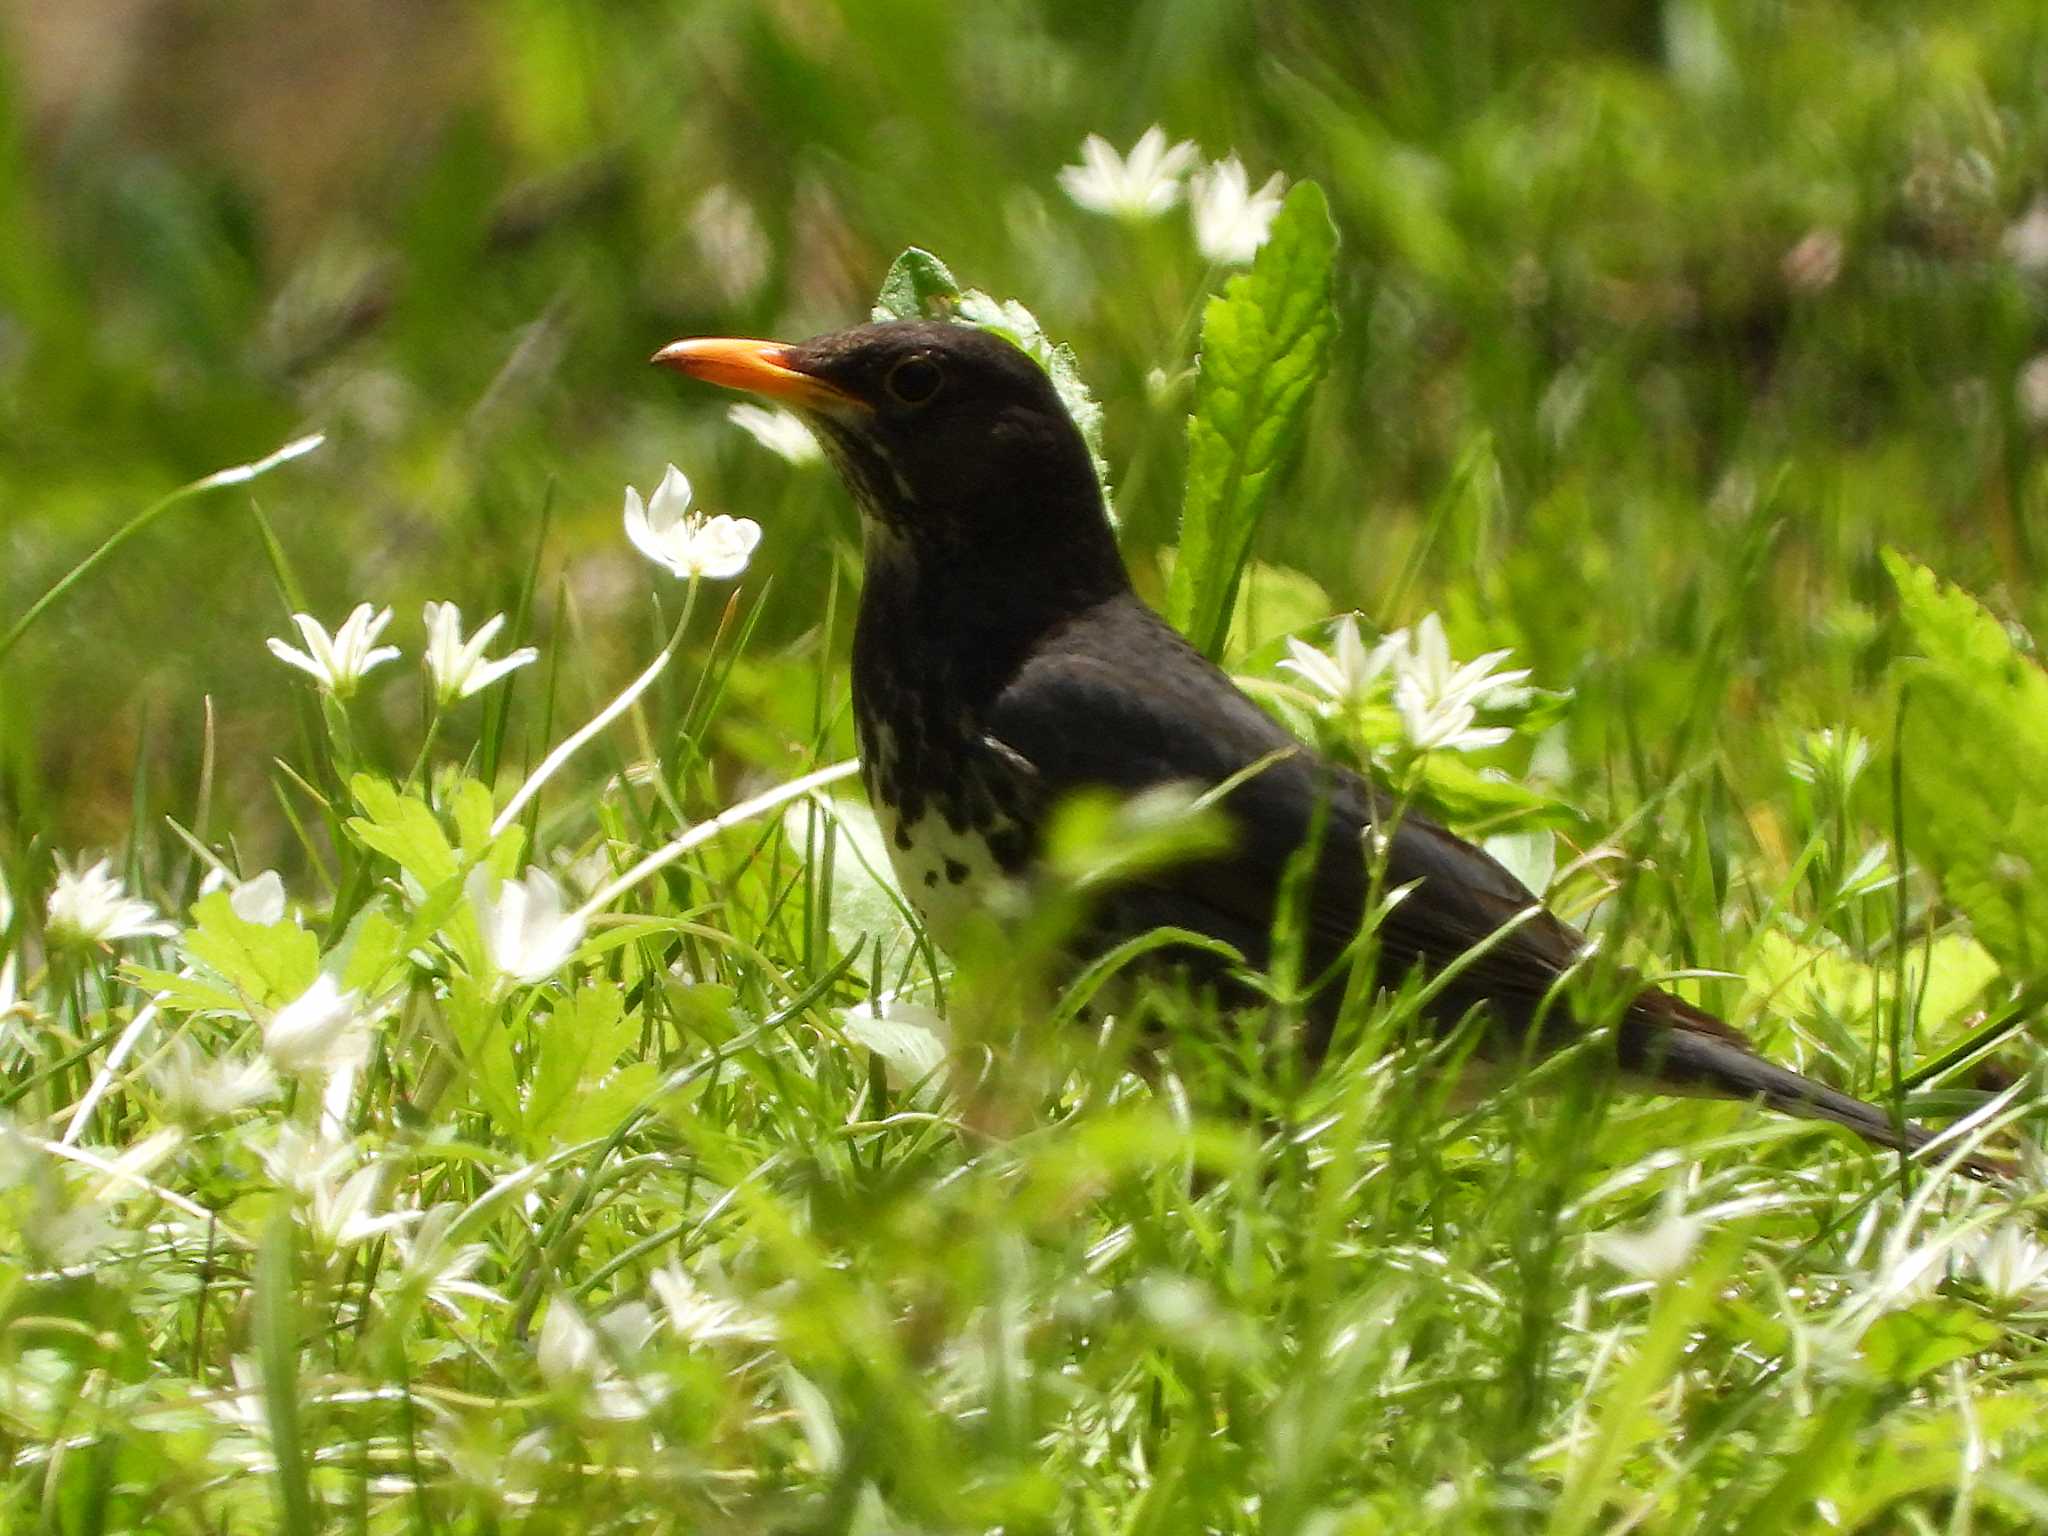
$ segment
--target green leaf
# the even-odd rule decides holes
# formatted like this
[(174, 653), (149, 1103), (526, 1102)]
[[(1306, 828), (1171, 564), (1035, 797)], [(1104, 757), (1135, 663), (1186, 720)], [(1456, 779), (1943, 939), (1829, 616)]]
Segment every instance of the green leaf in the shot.
[(495, 814), (492, 796), (488, 786), (476, 779), (466, 778), (458, 782), (448, 800), (456, 827), (461, 848), (472, 860), (479, 859), (490, 849), (492, 841), (490, 829)]
[(130, 965), (122, 967), (121, 976), (131, 985), (149, 994), (164, 1007), (176, 1012), (196, 1014), (246, 1015), (247, 1005), (243, 999), (222, 986), (175, 973), (144, 967)]
[(641, 1061), (630, 1064), (572, 1097), (553, 1129), (554, 1136), (565, 1143), (610, 1133), (653, 1093), (661, 1079), (660, 1068), (653, 1062)]
[(2000, 1327), (1980, 1314), (1953, 1301), (1936, 1298), (1884, 1315), (1866, 1332), (1859, 1348), (1865, 1364), (1879, 1377), (1897, 1384), (1906, 1385), (1956, 1360), (1996, 1347), (2004, 1336)]
[(352, 922), (340, 947), (343, 957), (339, 978), (344, 989), (367, 993), (381, 991), (406, 956), (405, 930), (381, 907), (370, 906), (363, 909)]
[(363, 815), (349, 820), (348, 827), (365, 847), (387, 857), (428, 892), (453, 879), (459, 869), (456, 853), (430, 807), (417, 794), (402, 794), (388, 783), (368, 775), (356, 775), (350, 788)]
[(534, 1031), (534, 1064), (522, 1117), (524, 1137), (529, 1151), (541, 1150), (562, 1121), (571, 1117), (582, 1091), (610, 1070), (624, 1052), (638, 1043), (638, 1018), (626, 1015), (623, 996), (617, 985), (603, 984), (581, 988)]
[(318, 944), (314, 935), (287, 919), (267, 925), (250, 922), (235, 912), (227, 891), (216, 891), (200, 899), (193, 907), (194, 926), (182, 937), (186, 956), (222, 980), (251, 1004), (280, 1005), (301, 995), (318, 974)]
[(822, 859), (828, 832), (836, 837), (831, 852), (829, 889), (825, 892), (827, 928), (836, 947), (845, 954), (866, 940), (884, 963), (914, 946), (915, 934), (889, 864), (885, 840), (873, 813), (862, 801), (834, 799), (827, 808), (803, 801), (787, 809), (783, 828), (789, 845), (803, 855)]
[(950, 318), (961, 292), (957, 279), (943, 261), (933, 253), (914, 246), (903, 251), (892, 264), (885, 277), (871, 314), (874, 321)]
[(1220, 657), (1228, 633), (1239, 582), (1275, 478), (1297, 438), (1311, 388), (1322, 376), (1337, 323), (1330, 293), (1338, 238), (1320, 188), (1304, 180), (1289, 195), (1251, 269), (1233, 278), (1205, 308), (1195, 410), (1189, 421), (1187, 482), (1181, 525), (1179, 557), (1168, 596), (1168, 614), (1205, 654)]
[(1903, 617), (1922, 656), (1894, 664), (1903, 686), (1898, 745), (1910, 848), (1939, 873), (1947, 899), (1966, 914), (1978, 939), (2010, 974), (2029, 977), (2048, 967), (2048, 672), (2022, 652), (2004, 626), (1972, 598), (1896, 552), (1887, 551), (1885, 560), (1901, 595)]

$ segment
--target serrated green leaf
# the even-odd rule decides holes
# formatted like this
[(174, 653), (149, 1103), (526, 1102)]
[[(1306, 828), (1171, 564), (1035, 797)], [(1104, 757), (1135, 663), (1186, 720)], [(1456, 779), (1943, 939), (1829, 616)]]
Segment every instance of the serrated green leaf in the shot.
[(1168, 614), (1205, 654), (1220, 657), (1227, 636), (1239, 581), (1274, 482), (1298, 435), (1309, 394), (1326, 367), (1336, 320), (1331, 294), (1337, 239), (1321, 189), (1304, 180), (1291, 191), (1250, 270), (1232, 279), (1205, 309), (1195, 410), (1189, 419), (1187, 483), (1182, 514), (1179, 557), (1168, 596)]
[(287, 919), (268, 925), (249, 922), (236, 913), (227, 891), (216, 891), (200, 899), (193, 907), (193, 926), (184, 933), (181, 946), (189, 959), (218, 977), (250, 1003), (277, 1006), (302, 994), (318, 974), (318, 943), (314, 935)]
[(458, 868), (456, 853), (430, 807), (417, 794), (401, 793), (389, 784), (366, 774), (351, 779), (351, 792), (364, 815), (350, 819), (346, 825), (365, 847), (390, 859), (424, 889), (431, 890), (454, 877)]
[(1893, 1383), (1908, 1384), (1948, 1363), (1997, 1346), (2003, 1336), (2000, 1328), (1986, 1317), (1953, 1301), (1934, 1298), (1881, 1317), (1865, 1335), (1859, 1348), (1865, 1364), (1877, 1375)]
[(874, 321), (948, 318), (960, 295), (958, 282), (942, 260), (929, 251), (910, 246), (895, 259), (885, 277), (871, 314)]
[(458, 783), (448, 801), (456, 828), (460, 848), (473, 860), (480, 858), (492, 846), (490, 828), (494, 818), (494, 805), (489, 788), (479, 780), (465, 778)]
[(653, 1092), (661, 1080), (660, 1070), (655, 1063), (642, 1061), (631, 1064), (574, 1096), (555, 1125), (554, 1136), (561, 1141), (572, 1142), (609, 1133)]
[(367, 993), (381, 991), (387, 985), (390, 974), (402, 961), (407, 952), (404, 931), (381, 907), (371, 905), (356, 915), (339, 947), (342, 958), (339, 980), (344, 989)]
[(2048, 672), (2022, 652), (2004, 626), (1970, 596), (1894, 551), (1884, 556), (1901, 596), (1902, 612), (1921, 656), (1894, 664), (1904, 689), (1898, 745), (1910, 849), (1939, 873), (1948, 900), (1967, 915), (1976, 936), (2010, 974), (2027, 978), (2048, 967)]
[(194, 1014), (225, 1014), (241, 1016), (247, 1012), (247, 1006), (241, 998), (224, 987), (196, 978), (165, 971), (131, 965), (123, 967), (121, 974), (124, 980), (139, 990), (147, 993), (164, 1007), (174, 1012)]
[(573, 1108), (581, 1090), (605, 1074), (625, 1051), (637, 1043), (639, 1024), (625, 1013), (623, 995), (616, 986), (607, 984), (582, 987), (534, 1031), (533, 1066), (527, 1089), (522, 1128), (529, 1152), (540, 1150)]

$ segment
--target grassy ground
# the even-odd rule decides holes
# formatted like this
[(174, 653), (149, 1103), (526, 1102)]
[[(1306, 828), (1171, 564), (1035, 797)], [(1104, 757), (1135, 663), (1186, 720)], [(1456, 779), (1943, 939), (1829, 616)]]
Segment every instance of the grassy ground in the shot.
[[(1414, 1051), (1358, 1050), (1307, 1079), (1240, 1020), (1172, 1006), (1157, 1068), (1132, 1074), (1121, 1033), (1048, 1027), (1054, 989), (1027, 961), (932, 956), (878, 884), (856, 790), (777, 791), (849, 755), (844, 664), (859, 574), (851, 511), (824, 469), (780, 459), (641, 360), (677, 334), (805, 334), (860, 319), (901, 246), (937, 249), (965, 282), (1029, 304), (1099, 399), (1126, 547), (1147, 590), (1169, 592), (1202, 301), (1222, 283), (1179, 211), (1135, 223), (1084, 212), (1055, 179), (1093, 130), (1126, 149), (1147, 125), (1324, 189), (1340, 236), (1329, 366), (1264, 522), (1231, 665), (1335, 748), (1408, 762), (1392, 710), (1330, 711), (1279, 659), (1355, 608), (1372, 634), (1438, 614), (1459, 658), (1507, 646), (1534, 686), (1496, 747), (1427, 754), (1426, 785), (1627, 957), (1741, 1023), (1780, 1061), (1931, 1117), (2032, 1103), (2048, 929), (2048, 688), (2027, 635), (2048, 633), (2048, 26), (2027, 3), (1432, 7), (739, 5), (587, 10), (524, 2), (475, 9), (106, 7), (0, 30), (0, 634), (124, 523), (176, 487), (318, 431), (316, 451), (165, 508), (0, 651), (0, 1523), (17, 1530), (2024, 1531), (2048, 1519), (2048, 1252), (2034, 1235), (2035, 1166), (2008, 1192), (1913, 1173), (1836, 1135), (1731, 1106), (1606, 1097), (1594, 1056), (1471, 1103)], [(688, 588), (634, 554), (618, 507), (674, 460), (706, 509), (759, 519), (765, 536), (743, 578)], [(513, 617), (492, 654), (533, 643), (538, 661), (444, 709), (419, 671), (425, 599)], [(304, 610), (331, 628), (359, 601), (394, 607), (392, 663), (337, 701), (265, 649)], [(151, 910), (54, 914), (50, 894), (99, 856)], [(550, 869), (578, 923), (511, 922), (501, 877)], [(530, 797), (543, 761), (661, 655), (662, 675)], [(1114, 822), (1073, 833), (1071, 875), (1138, 834)], [(1362, 1021), (1380, 1043), (1407, 1030), (1398, 997)]]

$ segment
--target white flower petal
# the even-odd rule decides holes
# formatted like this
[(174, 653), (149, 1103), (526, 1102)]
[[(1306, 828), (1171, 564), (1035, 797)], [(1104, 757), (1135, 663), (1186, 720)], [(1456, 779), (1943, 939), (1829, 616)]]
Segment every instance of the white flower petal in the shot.
[(166, 937), (175, 934), (176, 926), (161, 919), (152, 904), (129, 895), (120, 880), (112, 874), (109, 860), (102, 858), (83, 871), (75, 871), (59, 860), (57, 878), (46, 903), (46, 925), (57, 942), (109, 944), (136, 937)]
[(565, 911), (561, 886), (545, 871), (530, 865), (522, 881), (499, 881), (488, 869), (480, 867), (470, 874), (465, 889), (478, 923), (487, 961), (496, 974), (530, 985), (547, 980), (568, 964), (583, 941), (586, 925), (581, 915)]
[(356, 992), (343, 990), (332, 975), (323, 971), (299, 998), (279, 1009), (263, 1027), (263, 1049), (280, 1071), (291, 1074), (325, 1071), (355, 1062), (367, 1047), (367, 1026), (359, 1010), (360, 998)]
[(1174, 206), (1181, 194), (1180, 179), (1195, 156), (1194, 145), (1180, 142), (1168, 147), (1164, 131), (1156, 125), (1145, 130), (1128, 157), (1120, 158), (1110, 144), (1099, 135), (1090, 134), (1081, 146), (1082, 164), (1061, 169), (1056, 179), (1071, 200), (1088, 211), (1128, 218), (1153, 218)]

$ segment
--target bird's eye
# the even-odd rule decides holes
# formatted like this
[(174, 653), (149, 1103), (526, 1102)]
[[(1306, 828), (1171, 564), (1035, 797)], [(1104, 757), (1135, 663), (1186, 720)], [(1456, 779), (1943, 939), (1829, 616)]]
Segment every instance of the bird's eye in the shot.
[(893, 397), (902, 403), (912, 405), (922, 404), (934, 396), (943, 382), (943, 373), (939, 366), (926, 356), (918, 355), (903, 359), (892, 368), (886, 379), (886, 386)]

